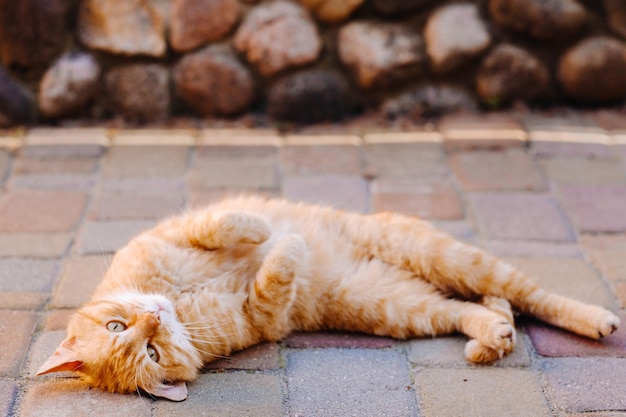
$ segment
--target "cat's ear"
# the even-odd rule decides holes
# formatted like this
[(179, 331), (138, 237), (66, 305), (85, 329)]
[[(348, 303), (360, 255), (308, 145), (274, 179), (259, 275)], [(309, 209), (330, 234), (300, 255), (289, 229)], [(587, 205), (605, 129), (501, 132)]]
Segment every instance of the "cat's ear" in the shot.
[(182, 401), (186, 399), (188, 395), (188, 392), (186, 384), (184, 381), (177, 381), (170, 384), (160, 384), (154, 387), (144, 388), (145, 391), (152, 395), (165, 398), (174, 401)]
[(67, 371), (74, 371), (82, 366), (83, 362), (77, 349), (75, 337), (67, 337), (60, 345), (49, 359), (41, 366), (36, 375), (41, 375), (54, 372)]

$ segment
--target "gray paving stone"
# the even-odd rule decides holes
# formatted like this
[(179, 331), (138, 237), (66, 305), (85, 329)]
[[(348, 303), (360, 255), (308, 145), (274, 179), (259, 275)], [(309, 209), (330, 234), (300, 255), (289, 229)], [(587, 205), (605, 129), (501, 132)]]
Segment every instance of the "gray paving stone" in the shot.
[(139, 221), (116, 221), (86, 222), (83, 226), (78, 238), (76, 245), (76, 252), (81, 255), (88, 254), (102, 254), (114, 252), (122, 247), (133, 237), (155, 225), (155, 221), (150, 221), (143, 220)]
[(290, 406), (289, 416), (418, 416), (418, 410), (405, 359), (397, 352), (366, 349), (320, 349), (294, 352), (288, 355), (287, 364), (288, 389)]
[[(28, 368), (28, 375), (34, 378), (38, 370), (53, 353), (60, 344), (65, 338), (67, 334), (65, 330), (55, 330), (53, 331), (47, 331), (40, 333), (38, 338), (32, 345), (30, 351), (30, 362)], [(37, 378), (44, 378), (53, 379), (64, 376), (71, 376), (71, 373), (67, 372), (62, 374), (50, 374)]]
[(2, 340), (2, 347), (0, 350), (0, 377), (18, 377), (30, 341), (36, 324), (36, 316), (33, 312), (23, 311), (0, 310), (0, 340)]
[(0, 261), (0, 291), (7, 292), (46, 292), (51, 290), (53, 284), (59, 273), (60, 268), (58, 262), (51, 260), (41, 260), (18, 258), (2, 258)]
[(72, 240), (72, 234), (68, 233), (0, 233), (0, 256), (5, 257), (22, 257), (45, 258), (54, 258), (61, 257), (67, 250)]
[(257, 417), (277, 417), (283, 415), (283, 399), (280, 380), (279, 376), (260, 374), (250, 374), (243, 372), (203, 374), (196, 381), (188, 385), (189, 396), (184, 402), (178, 403), (159, 401), (155, 404), (154, 415), (160, 417), (215, 416), (226, 417), (252, 416)]
[(107, 268), (111, 261), (111, 257), (107, 256), (83, 256), (71, 258), (65, 261), (62, 275), (60, 281), (52, 298), (50, 306), (54, 308), (75, 308), (80, 306), (88, 301), (106, 272)]
[(566, 207), (580, 231), (596, 233), (601, 232), (626, 232), (626, 190), (626, 185), (622, 184), (611, 184), (609, 185), (578, 186), (570, 185), (561, 187), (560, 191)]
[(78, 380), (71, 379), (40, 382), (31, 385), (23, 399), (18, 415), (20, 417), (48, 417), (71, 416), (110, 417), (151, 417), (151, 401), (136, 395), (127, 395), (111, 394), (95, 389), (90, 389), (86, 383)]
[(550, 417), (551, 413), (543, 394), (539, 383), (532, 371), (516, 369), (490, 368), (477, 367), (472, 369), (428, 369), (418, 370), (414, 375), (418, 389), (418, 397), (423, 405), (423, 410), (426, 417), (499, 417), (503, 416), (512, 417)]
[(369, 195), (367, 182), (361, 176), (333, 175), (319, 175), (317, 176), (289, 176), (284, 178), (282, 188), (284, 197), (293, 201), (300, 201), (313, 204), (329, 205), (336, 208), (359, 212), (369, 212)]
[(541, 368), (546, 377), (554, 396), (554, 400), (559, 407), (571, 412), (586, 412), (610, 410), (626, 410), (626, 393), (624, 385), (626, 378), (626, 359), (592, 358), (560, 358), (541, 361)]
[(239, 189), (244, 188), (274, 188), (278, 186), (278, 159), (276, 149), (270, 148), (260, 151), (250, 150), (250, 154), (238, 154), (239, 150), (234, 150), (234, 154), (218, 147), (201, 148), (192, 164), (189, 174), (190, 185), (195, 188), (216, 188), (229, 187)]
[(14, 400), (16, 391), (16, 386), (14, 382), (10, 381), (0, 381), (0, 416), (9, 416), (9, 410)]
[(16, 176), (11, 178), (10, 185), (13, 188), (52, 190), (71, 190), (88, 191), (94, 188), (97, 182), (96, 176), (90, 175), (66, 174), (41, 174), (39, 175)]
[(189, 157), (189, 148), (184, 146), (134, 146), (116, 146), (112, 147), (103, 159), (103, 177), (108, 178), (149, 177), (171, 177), (180, 176), (184, 174), (186, 170)]

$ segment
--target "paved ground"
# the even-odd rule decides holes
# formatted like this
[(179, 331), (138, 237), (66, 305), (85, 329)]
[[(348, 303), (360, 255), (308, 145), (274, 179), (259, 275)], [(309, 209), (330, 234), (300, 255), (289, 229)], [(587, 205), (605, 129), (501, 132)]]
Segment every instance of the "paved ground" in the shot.
[(71, 378), (33, 378), (33, 373), (63, 337), (67, 316), (90, 296), (112, 252), (134, 234), (187, 205), (200, 205), (233, 191), (251, 191), (328, 204), (364, 212), (395, 210), (428, 218), (453, 235), (491, 250), (534, 276), (548, 288), (608, 307), (626, 317), (626, 214), (626, 116), (604, 113), (597, 115), (545, 118), (504, 116), (486, 119), (450, 118), (425, 130), (365, 134), (353, 126), (342, 133), (324, 134), (318, 129), (301, 136), (281, 136), (272, 131), (110, 131), (98, 129), (14, 131), (0, 138), (0, 376), (0, 415), (13, 416), (367, 416), (626, 416), (626, 330), (622, 329), (602, 342), (591, 342), (531, 321), (519, 321), (520, 343), (513, 355), (492, 366), (469, 366), (462, 360), (463, 337), (400, 342), (389, 339), (340, 334), (296, 334), (281, 343), (258, 346), (212, 366), (190, 388), (189, 400), (179, 403), (100, 393)]

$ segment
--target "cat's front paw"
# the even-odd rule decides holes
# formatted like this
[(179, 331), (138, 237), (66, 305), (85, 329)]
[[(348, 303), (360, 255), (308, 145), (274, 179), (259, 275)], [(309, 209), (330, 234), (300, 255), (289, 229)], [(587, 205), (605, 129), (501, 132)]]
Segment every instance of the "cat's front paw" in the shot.
[(505, 354), (510, 353), (513, 349), (515, 345), (516, 337), (515, 327), (508, 321), (503, 319), (499, 319), (492, 322), (486, 335), (482, 338), (481, 342), (488, 347), (498, 352), (499, 356), (501, 357)]
[(620, 324), (620, 319), (615, 315), (609, 311), (605, 311), (603, 315), (598, 319), (597, 324), (597, 330), (598, 334), (597, 337), (598, 339), (609, 335), (616, 331)]

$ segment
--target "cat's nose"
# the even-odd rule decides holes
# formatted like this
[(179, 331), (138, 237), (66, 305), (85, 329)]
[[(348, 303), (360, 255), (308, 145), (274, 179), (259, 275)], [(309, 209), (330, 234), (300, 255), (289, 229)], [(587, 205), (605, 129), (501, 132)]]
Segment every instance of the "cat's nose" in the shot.
[(156, 332), (160, 322), (158, 314), (149, 312), (142, 315), (137, 322), (135, 326), (140, 333), (145, 337), (149, 337), (153, 336)]

